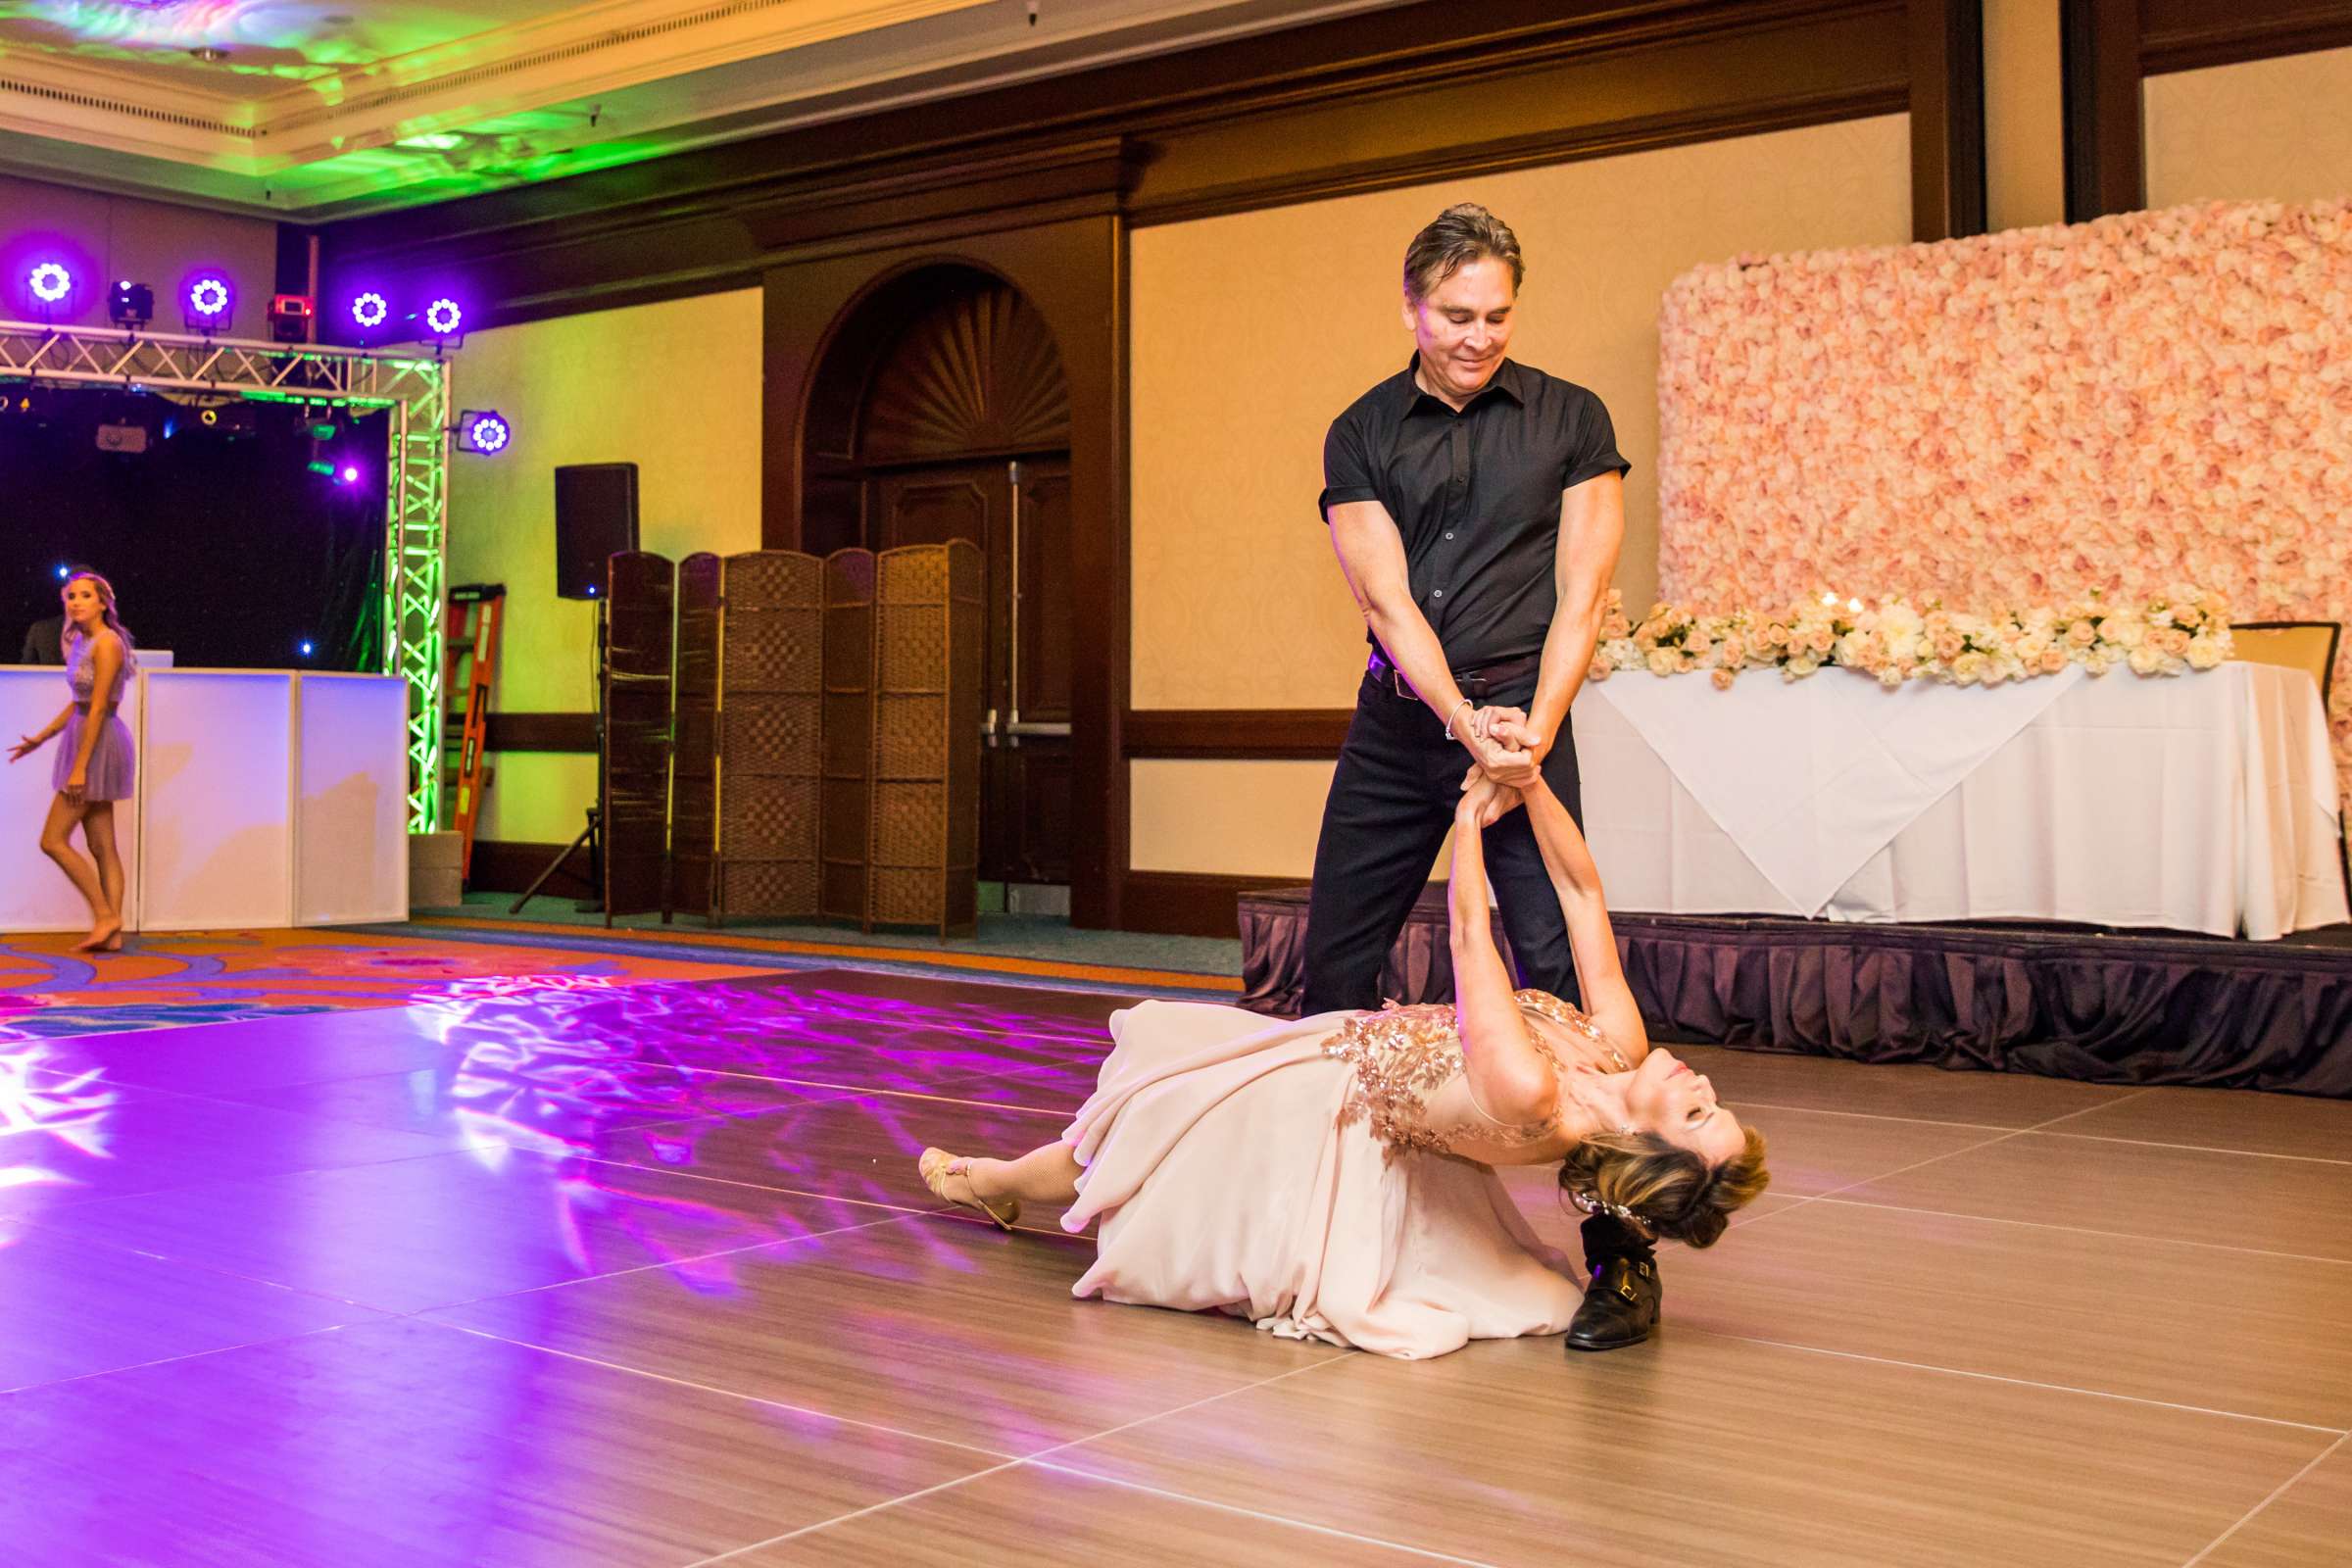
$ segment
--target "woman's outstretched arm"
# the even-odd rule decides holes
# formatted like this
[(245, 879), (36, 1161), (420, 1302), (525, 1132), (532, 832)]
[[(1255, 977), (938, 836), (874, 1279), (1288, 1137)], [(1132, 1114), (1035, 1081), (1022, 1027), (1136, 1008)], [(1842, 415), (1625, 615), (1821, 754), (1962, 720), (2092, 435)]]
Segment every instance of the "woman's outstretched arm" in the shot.
[(1541, 778), (1524, 792), (1524, 805), (1541, 854), (1559, 900), (1568, 932), (1584, 1008), (1608, 1039), (1630, 1061), (1638, 1062), (1648, 1049), (1646, 1030), (1622, 968), (1597, 868), (1580, 827)]
[(1556, 1109), (1558, 1087), (1548, 1061), (1536, 1046), (1494, 940), (1482, 834), (1489, 810), (1507, 802), (1507, 794), (1482, 775), (1464, 794), (1457, 809), (1448, 907), (1458, 1031), (1462, 1040), (1467, 1083), (1480, 1110), (1505, 1126), (1546, 1121)]

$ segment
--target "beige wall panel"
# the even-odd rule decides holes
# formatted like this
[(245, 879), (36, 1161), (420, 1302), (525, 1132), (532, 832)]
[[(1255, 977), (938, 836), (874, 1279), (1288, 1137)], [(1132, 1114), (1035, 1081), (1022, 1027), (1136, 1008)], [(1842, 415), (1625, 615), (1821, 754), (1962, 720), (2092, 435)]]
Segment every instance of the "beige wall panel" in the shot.
[[(1331, 419), (1365, 388), (1403, 365), (1412, 345), (1398, 314), (1400, 254), (1413, 231), (1451, 200), (1480, 199), (1515, 225), (1530, 265), (1513, 355), (1601, 394), (1630, 462), (1628, 535), (1618, 580), (1630, 601), (1645, 604), (1656, 582), (1656, 317), (1663, 288), (1687, 268), (1728, 256), (1903, 242), (1910, 233), (1908, 117), (1891, 116), (1139, 229), (1131, 238), (1133, 704), (1136, 708), (1348, 707), (1361, 669), (1363, 631), (1316, 514), (1322, 439)], [(1154, 831), (1138, 800), (1138, 840)]]
[(1989, 227), (1995, 230), (2058, 223), (2065, 220), (2064, 124), (2060, 0), (1984, 0), (1984, 21), (1986, 166)]
[(2352, 48), (2340, 48), (2148, 77), (2143, 88), (2148, 204), (2153, 208), (2226, 200), (2305, 201), (2352, 196)]
[(1303, 879), (1310, 873), (1321, 812), (1335, 764), (1330, 762), (1149, 760), (1130, 764), (1132, 814), (1131, 866), (1136, 870), (1240, 874)]
[[(640, 466), (640, 546), (677, 559), (700, 550), (732, 553), (760, 547), (762, 295), (754, 289), (554, 319), (470, 334), (456, 361), (455, 391), (461, 408), (498, 408), (515, 426), (511, 453), (493, 459), (457, 455), (452, 464), (449, 537), (451, 582), (505, 582), (508, 596), (495, 707), (508, 711), (585, 710), (593, 702), (591, 606), (554, 597), (554, 467), (567, 464), (626, 461)], [(596, 788), (593, 757), (506, 754), (492, 759), (499, 772), (485, 800), (480, 836), (493, 840), (563, 841), (576, 833)]]

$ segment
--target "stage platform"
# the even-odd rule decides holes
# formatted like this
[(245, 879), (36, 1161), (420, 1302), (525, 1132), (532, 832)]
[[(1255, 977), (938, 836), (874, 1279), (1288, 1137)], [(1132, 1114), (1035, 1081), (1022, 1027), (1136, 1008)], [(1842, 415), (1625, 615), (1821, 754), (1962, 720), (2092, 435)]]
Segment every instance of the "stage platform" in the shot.
[[(1702, 917), (1612, 913), (1627, 975), (1654, 1037), (1769, 1052), (2031, 1073), (2101, 1083), (2205, 1085), (2352, 1098), (2352, 927), (2332, 927), (2272, 942), (2036, 924), (1879, 925), (1767, 917)], [(1294, 886), (1242, 896), (1245, 1006), (1293, 1016), (1301, 997), (1307, 889)], [(1426, 889), (1390, 957), (1382, 994), (1403, 1003), (1451, 1000), (1451, 972), (1444, 887)], [(1494, 939), (1508, 953), (1498, 916)]]
[[(419, 992), (409, 1004), (63, 1040), (0, 1038), (11, 1129), (0, 1141), (0, 1404), (11, 1457), (0, 1521), (11, 1565), (233, 1562), (303, 1568), (747, 1564), (1031, 1564), (1041, 1559), (1240, 1565), (1803, 1563), (1809, 1568), (2035, 1562), (2332, 1564), (2352, 1482), (2352, 1105), (2280, 1096), (2111, 1086), (1693, 1048), (1689, 1054), (1771, 1140), (1774, 1185), (1713, 1250), (1665, 1250), (1666, 1326), (1645, 1347), (1567, 1357), (1554, 1338), (1484, 1343), (1418, 1364), (1273, 1338), (1233, 1319), (1072, 1299), (1092, 1246), (1036, 1209), (1011, 1236), (938, 1208), (913, 1173), (922, 1146), (1004, 1152), (1055, 1137), (1094, 1083), (1116, 997), (833, 970), (684, 981), (517, 967), (509, 986)], [(1507, 1180), (1539, 1234), (1574, 1246), (1547, 1169)], [(382, 958), (432, 956), (387, 940)]]

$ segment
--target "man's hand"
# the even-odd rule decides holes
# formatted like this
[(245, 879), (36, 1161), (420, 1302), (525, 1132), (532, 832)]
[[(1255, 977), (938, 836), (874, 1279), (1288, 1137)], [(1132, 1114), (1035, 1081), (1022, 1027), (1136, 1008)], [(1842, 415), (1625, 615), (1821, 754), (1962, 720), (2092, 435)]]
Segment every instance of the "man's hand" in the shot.
[(1499, 719), (1519, 712), (1510, 709), (1485, 709), (1466, 714), (1457, 732), (1481, 770), (1500, 784), (1516, 789), (1533, 783), (1540, 774), (1541, 757), (1513, 746), (1495, 734)]
[(1550, 750), (1554, 737), (1543, 732), (1531, 723), (1526, 713), (1518, 709), (1496, 707), (1483, 710), (1488, 719), (1487, 733), (1509, 748), (1526, 752), (1535, 758), (1539, 765)]
[(1475, 765), (1466, 772), (1461, 786), (1462, 798), (1457, 807), (1457, 822), (1482, 828), (1490, 826), (1522, 806), (1524, 800), (1518, 790), (1497, 783), (1480, 767)]

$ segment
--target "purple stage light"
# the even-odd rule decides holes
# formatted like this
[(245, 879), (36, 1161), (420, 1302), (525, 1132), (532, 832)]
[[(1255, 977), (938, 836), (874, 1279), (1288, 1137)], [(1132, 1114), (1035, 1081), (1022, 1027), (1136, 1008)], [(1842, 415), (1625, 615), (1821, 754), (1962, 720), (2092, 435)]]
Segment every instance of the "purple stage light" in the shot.
[(42, 303), (54, 305), (65, 300), (72, 290), (73, 278), (71, 271), (61, 262), (45, 261), (34, 266), (27, 274), (27, 284), (33, 296)]
[(371, 329), (380, 325), (388, 318), (389, 309), (387, 299), (378, 292), (367, 291), (356, 296), (352, 301), (350, 309), (353, 321), (361, 327)]
[(504, 417), (494, 411), (468, 411), (461, 415), (459, 425), (459, 445), (461, 450), (481, 455), (495, 455), (505, 450), (512, 442), (512, 427)]
[(428, 307), (425, 314), (426, 324), (434, 334), (445, 337), (456, 335), (463, 324), (464, 315), (461, 307), (451, 298), (444, 296), (433, 301)]
[(356, 484), (360, 477), (360, 469), (355, 466), (346, 465), (338, 472), (338, 482), (347, 485)]
[(228, 314), (233, 298), (232, 291), (226, 279), (217, 274), (207, 274), (197, 278), (189, 285), (186, 295), (188, 315), (199, 322), (217, 322)]

